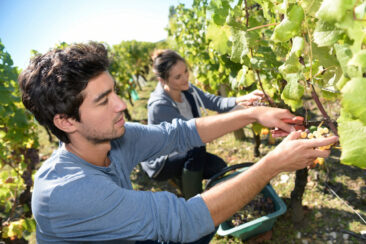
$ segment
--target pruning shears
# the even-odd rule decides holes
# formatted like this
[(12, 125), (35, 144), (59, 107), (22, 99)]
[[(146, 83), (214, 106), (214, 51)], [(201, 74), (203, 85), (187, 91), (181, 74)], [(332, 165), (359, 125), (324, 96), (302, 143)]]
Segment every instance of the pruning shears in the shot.
[[(282, 119), (282, 121), (288, 124), (293, 126), (296, 131), (301, 130), (301, 131), (305, 131), (306, 128), (304, 122), (304, 118), (300, 116), (295, 116), (294, 118), (288, 119)], [(288, 135), (289, 133), (281, 129), (277, 128), (276, 128), (272, 130), (271, 129), (272, 137), (284, 137)]]

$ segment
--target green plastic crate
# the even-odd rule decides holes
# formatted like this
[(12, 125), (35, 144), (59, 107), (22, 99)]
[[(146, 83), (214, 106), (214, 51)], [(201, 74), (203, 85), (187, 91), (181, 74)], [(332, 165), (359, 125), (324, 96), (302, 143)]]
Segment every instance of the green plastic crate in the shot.
[[(275, 211), (267, 215), (235, 227), (230, 227), (226, 221), (221, 224), (220, 225), (216, 233), (221, 236), (225, 236), (230, 235), (241, 239), (246, 240), (257, 235), (271, 230), (275, 222), (277, 217), (285, 213), (287, 209), (286, 205), (281, 198), (277, 195), (272, 186), (268, 184), (264, 188), (261, 192), (266, 197), (270, 197), (274, 203)], [(248, 168), (244, 168), (232, 174), (222, 178), (214, 184), (226, 180), (236, 175), (240, 172), (245, 170)]]

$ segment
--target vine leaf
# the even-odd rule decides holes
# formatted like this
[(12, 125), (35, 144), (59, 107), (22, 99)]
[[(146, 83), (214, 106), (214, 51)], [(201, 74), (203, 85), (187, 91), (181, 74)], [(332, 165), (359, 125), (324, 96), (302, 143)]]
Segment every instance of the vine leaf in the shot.
[(254, 83), (255, 82), (254, 73), (252, 70), (248, 70), (248, 67), (244, 65), (243, 67), (238, 73), (236, 77), (236, 82), (234, 88), (238, 87), (239, 85), (243, 85), (244, 87), (248, 87)]
[(366, 50), (361, 50), (363, 51), (360, 51), (355, 55), (354, 56), (350, 61), (349, 59), (348, 65), (350, 65), (357, 66), (360, 71), (363, 72), (366, 68)]
[(356, 0), (324, 0), (321, 5), (317, 13), (316, 12), (316, 17), (324, 21), (331, 22), (338, 22), (342, 20), (347, 11), (352, 9)]
[(336, 52), (336, 56), (344, 74), (348, 77), (347, 66), (348, 61), (352, 58), (352, 54), (353, 55), (349, 45), (347, 44), (335, 44), (334, 47)]
[(343, 30), (338, 29), (332, 24), (326, 22), (320, 21), (316, 22), (316, 27), (314, 31), (314, 41), (319, 47), (326, 46), (330, 46), (337, 42), (343, 33)]
[(353, 40), (353, 43), (351, 47), (353, 53), (355, 53), (361, 50), (362, 42), (366, 35), (363, 24), (365, 24), (361, 21), (355, 21), (354, 18), (352, 11), (349, 11), (343, 19), (342, 22), (337, 23), (336, 26), (339, 28), (344, 29), (346, 33), (347, 33), (349, 38)]
[(276, 28), (275, 28), (272, 36), (271, 39), (276, 42), (284, 42), (288, 41), (293, 37), (297, 35), (301, 29), (301, 25), (304, 18), (304, 13), (303, 8), (297, 5), (292, 5), (289, 9), (288, 13), (286, 16)]
[(212, 18), (215, 24), (220, 25), (224, 25), (226, 21), (226, 18), (229, 13), (230, 6), (228, 1), (226, 0), (212, 0), (210, 3), (210, 9), (214, 11), (213, 12)]
[(281, 97), (285, 103), (289, 105), (293, 111), (302, 106), (302, 101), (301, 99), (304, 93), (304, 87), (297, 82), (300, 78), (300, 74), (298, 73), (294, 73), (292, 74), (288, 74), (287, 77), (288, 82), (283, 91), (281, 95)]
[(249, 53), (249, 47), (248, 42), (246, 37), (247, 33), (246, 35), (247, 32), (234, 29), (232, 29), (232, 40), (233, 44), (231, 54), (230, 60), (231, 60), (234, 62), (241, 63), (243, 62), (243, 58)]
[(343, 164), (352, 165), (357, 166), (361, 168), (366, 168), (366, 163), (365, 159), (366, 151), (366, 125), (359, 120), (355, 120), (351, 118), (344, 115), (347, 112), (341, 111), (341, 117), (337, 120), (338, 124), (338, 131), (340, 135), (340, 143), (342, 150), (341, 160)]
[(304, 39), (301, 37), (294, 37), (293, 40), (293, 44), (290, 52), (284, 64), (279, 67), (280, 72), (288, 83), (286, 85), (281, 95), (281, 97), (286, 104), (290, 106), (293, 111), (302, 106), (302, 100), (301, 100), (305, 90), (304, 88), (298, 81), (304, 77), (301, 74), (303, 67), (299, 61), (299, 58), (304, 48)]
[(343, 88), (341, 91), (343, 96), (342, 103), (342, 105), (343, 109), (351, 114), (355, 117), (360, 119), (365, 125), (366, 123), (366, 95), (365, 97), (364, 92), (366, 89), (366, 78), (352, 78)]
[(211, 40), (210, 46), (218, 52), (223, 55), (229, 53), (230, 51), (231, 46), (227, 44), (229, 44), (229, 36), (231, 35), (229, 26), (221, 26), (223, 27), (213, 24), (215, 23), (211, 23), (208, 27), (206, 37), (210, 40)]

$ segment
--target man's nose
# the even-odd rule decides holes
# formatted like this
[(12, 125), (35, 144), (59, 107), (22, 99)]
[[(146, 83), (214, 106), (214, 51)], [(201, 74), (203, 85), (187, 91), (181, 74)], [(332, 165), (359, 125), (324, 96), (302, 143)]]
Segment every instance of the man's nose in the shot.
[(127, 106), (125, 102), (116, 94), (116, 98), (114, 106), (114, 108), (116, 112), (120, 112), (126, 110)]

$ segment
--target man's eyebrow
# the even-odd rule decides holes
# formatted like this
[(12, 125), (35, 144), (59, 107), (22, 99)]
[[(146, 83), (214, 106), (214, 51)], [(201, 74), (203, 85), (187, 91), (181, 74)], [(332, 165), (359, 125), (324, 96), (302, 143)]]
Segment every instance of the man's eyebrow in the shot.
[(110, 89), (102, 93), (92, 101), (95, 103), (97, 103), (98, 102), (110, 93), (112, 92), (112, 89)]

